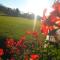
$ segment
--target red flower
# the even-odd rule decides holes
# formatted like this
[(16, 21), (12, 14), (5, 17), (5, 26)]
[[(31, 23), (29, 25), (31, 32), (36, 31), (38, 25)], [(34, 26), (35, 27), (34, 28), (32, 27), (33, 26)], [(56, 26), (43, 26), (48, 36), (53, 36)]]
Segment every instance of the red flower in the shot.
[(39, 58), (39, 55), (35, 54), (32, 54), (31, 57), (32, 60), (35, 60)]
[(27, 31), (26, 34), (29, 35), (31, 34), (31, 31)]
[(50, 31), (54, 30), (54, 28), (55, 27), (51, 26), (49, 28)]
[(22, 35), (21, 40), (25, 40), (26, 38), (27, 37), (23, 36)]
[(6, 41), (6, 45), (7, 47), (11, 47), (14, 46), (15, 42), (14, 43), (14, 39), (10, 38), (7, 38)]
[(50, 22), (52, 23), (56, 22), (56, 17), (52, 15), (50, 17)]
[(2, 48), (0, 48), (0, 55), (1, 57), (4, 53)]
[(60, 26), (60, 18), (58, 16), (57, 19), (55, 23), (59, 28)]
[(17, 42), (16, 46), (22, 46), (24, 42), (24, 40), (27, 38), (24, 36), (22, 36), (20, 40)]
[(48, 26), (44, 24), (42, 24), (41, 32), (46, 36), (48, 34), (48, 30), (49, 30)]
[(34, 32), (31, 34), (35, 37), (38, 37), (38, 32), (34, 31), (36, 32)]
[(17, 46), (23, 46), (24, 40), (19, 40), (16, 45)]

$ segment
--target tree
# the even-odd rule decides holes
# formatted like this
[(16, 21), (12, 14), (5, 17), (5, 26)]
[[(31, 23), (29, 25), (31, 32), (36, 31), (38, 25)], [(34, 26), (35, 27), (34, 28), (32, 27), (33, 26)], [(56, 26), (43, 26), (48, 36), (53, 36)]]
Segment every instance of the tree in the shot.
[(16, 16), (20, 16), (20, 12), (18, 8), (17, 7), (15, 11), (16, 15)]
[(33, 13), (29, 14), (30, 13), (25, 13), (21, 14), (21, 12), (18, 8), (14, 9), (7, 7), (6, 7), (2, 5), (0, 5), (0, 11), (4, 13), (5, 15), (9, 16), (22, 17), (30, 19), (34, 19), (34, 14)]

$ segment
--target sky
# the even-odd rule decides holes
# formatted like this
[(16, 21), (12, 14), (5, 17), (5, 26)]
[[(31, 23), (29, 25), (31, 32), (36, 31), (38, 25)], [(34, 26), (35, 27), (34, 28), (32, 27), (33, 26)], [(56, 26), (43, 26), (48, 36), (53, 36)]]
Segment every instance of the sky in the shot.
[(51, 7), (54, 1), (55, 0), (0, 0), (0, 4), (2, 4), (3, 5), (14, 9), (15, 8), (19, 8), (20, 11), (24, 12), (35, 13), (33, 14), (42, 16), (43, 15), (43, 11), (46, 7), (47, 9), (47, 16), (52, 9)]

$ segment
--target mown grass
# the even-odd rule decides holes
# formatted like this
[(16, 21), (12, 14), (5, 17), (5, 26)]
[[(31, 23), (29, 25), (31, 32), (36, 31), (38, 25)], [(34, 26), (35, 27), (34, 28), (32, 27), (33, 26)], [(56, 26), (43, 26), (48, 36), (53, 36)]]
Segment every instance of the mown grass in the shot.
[[(26, 31), (31, 31), (29, 30), (33, 31), (33, 28), (34, 20), (26, 19), (27, 18), (16, 17), (2, 16), (0, 16), (0, 36), (12, 37), (16, 39), (19, 39), (21, 35), (24, 35)], [(36, 29), (39, 33), (41, 31), (39, 30), (40, 28), (40, 21), (37, 21)]]

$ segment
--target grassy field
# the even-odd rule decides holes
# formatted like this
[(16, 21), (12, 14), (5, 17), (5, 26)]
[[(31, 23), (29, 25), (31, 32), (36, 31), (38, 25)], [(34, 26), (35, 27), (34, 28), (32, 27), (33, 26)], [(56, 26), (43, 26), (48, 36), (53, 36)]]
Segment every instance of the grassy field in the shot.
[[(30, 32), (30, 30), (33, 31), (33, 28), (34, 20), (29, 20), (25, 18), (18, 17), (14, 17), (4, 16), (0, 16), (0, 36), (3, 36), (12, 37), (16, 39), (19, 39), (22, 34), (23, 36), (25, 32), (29, 30)], [(39, 31), (40, 27), (40, 21), (37, 21), (36, 30)]]

